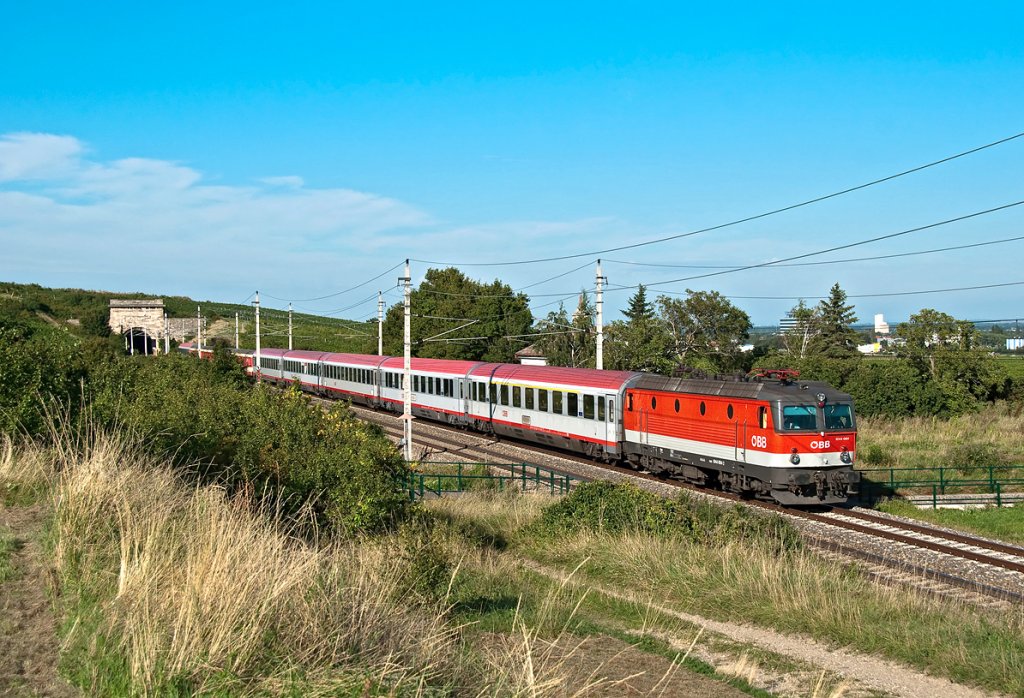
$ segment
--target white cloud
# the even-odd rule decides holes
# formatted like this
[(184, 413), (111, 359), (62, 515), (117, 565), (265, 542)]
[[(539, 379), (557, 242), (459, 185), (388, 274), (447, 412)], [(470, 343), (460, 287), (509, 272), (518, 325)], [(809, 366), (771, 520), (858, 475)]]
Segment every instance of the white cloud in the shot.
[(73, 137), (49, 134), (20, 132), (0, 136), (0, 181), (32, 180), (56, 177), (74, 169), (83, 150), (81, 143)]
[(302, 177), (296, 176), (279, 176), (277, 177), (266, 177), (259, 180), (262, 183), (272, 187), (293, 188), (298, 188), (304, 186), (304, 181)]

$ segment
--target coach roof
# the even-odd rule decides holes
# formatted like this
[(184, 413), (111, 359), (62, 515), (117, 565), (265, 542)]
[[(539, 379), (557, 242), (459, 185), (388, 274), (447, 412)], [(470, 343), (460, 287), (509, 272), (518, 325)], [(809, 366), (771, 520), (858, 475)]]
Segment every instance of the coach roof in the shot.
[(544, 383), (548, 384), (602, 389), (619, 391), (630, 380), (643, 374), (624, 371), (613, 371), (582, 368), (570, 368), (550, 366), (538, 366), (488, 363), (480, 365), (472, 371), (471, 376), (475, 378), (492, 378), (505, 382)]

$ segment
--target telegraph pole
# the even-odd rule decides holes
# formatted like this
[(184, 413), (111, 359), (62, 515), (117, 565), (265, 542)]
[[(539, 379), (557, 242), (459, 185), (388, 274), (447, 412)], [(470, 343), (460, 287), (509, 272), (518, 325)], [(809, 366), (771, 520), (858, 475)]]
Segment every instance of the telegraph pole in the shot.
[(202, 325), (201, 306), (197, 306), (197, 356), (201, 359), (202, 345)]
[(384, 304), (381, 291), (378, 291), (378, 355), (383, 356), (382, 345), (383, 312)]
[(239, 314), (237, 311), (235, 314), (235, 346), (236, 352), (239, 348)]
[(257, 382), (261, 382), (261, 360), (260, 362), (261, 352), (260, 327), (259, 295), (258, 290), (255, 294), (255, 300), (254, 304), (255, 308), (255, 369)]
[(602, 275), (601, 259), (598, 259), (596, 269), (596, 369), (603, 369), (603, 285), (608, 279)]
[(407, 462), (411, 462), (413, 454), (412, 434), (411, 389), (411, 277), (409, 260), (405, 260), (405, 275), (400, 280), (404, 285), (404, 339), (403, 394), (404, 457)]
[(288, 316), (288, 348), (290, 352), (293, 348), (293, 343), (292, 320), (292, 305), (293, 304), (289, 303)]

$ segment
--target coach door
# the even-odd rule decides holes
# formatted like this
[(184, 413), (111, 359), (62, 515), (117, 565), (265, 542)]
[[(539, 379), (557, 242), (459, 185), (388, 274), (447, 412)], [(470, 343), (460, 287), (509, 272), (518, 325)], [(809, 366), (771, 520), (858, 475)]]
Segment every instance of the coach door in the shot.
[[(618, 439), (618, 433), (615, 406), (615, 397), (606, 395), (603, 399), (605, 403), (604, 415), (603, 416), (605, 440), (610, 443), (617, 445)], [(599, 418), (601, 411), (599, 402)]]
[(468, 419), (470, 415), (471, 408), (470, 391), (471, 386), (469, 381), (464, 378), (460, 378), (456, 380), (458, 387), (458, 395), (460, 399), (463, 415)]

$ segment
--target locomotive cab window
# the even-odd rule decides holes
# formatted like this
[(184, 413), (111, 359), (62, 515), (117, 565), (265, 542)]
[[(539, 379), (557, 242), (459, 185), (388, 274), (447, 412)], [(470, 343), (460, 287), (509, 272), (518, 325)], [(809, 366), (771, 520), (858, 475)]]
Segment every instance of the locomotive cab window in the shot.
[(783, 429), (788, 431), (801, 430), (809, 430), (813, 431), (817, 428), (816, 409), (815, 405), (788, 405), (783, 407)]
[(768, 429), (768, 409), (764, 406), (760, 406), (758, 409), (758, 424), (759, 428), (764, 429)]
[(827, 405), (824, 409), (825, 428), (831, 430), (853, 429), (853, 416), (850, 404), (836, 403)]

